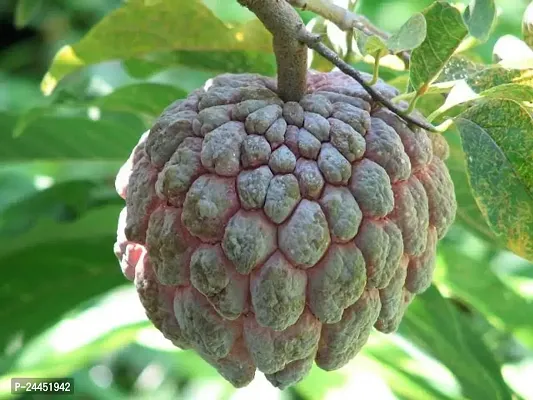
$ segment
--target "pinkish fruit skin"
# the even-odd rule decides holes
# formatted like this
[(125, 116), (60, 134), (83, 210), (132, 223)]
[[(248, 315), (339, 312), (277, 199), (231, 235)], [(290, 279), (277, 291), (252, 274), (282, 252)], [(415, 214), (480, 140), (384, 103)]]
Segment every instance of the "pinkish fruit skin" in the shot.
[(331, 117), (328, 121), (329, 121), (331, 132), (331, 142), (346, 159), (350, 162), (361, 159), (365, 152), (366, 148), (366, 144), (365, 140), (361, 134), (348, 124), (340, 120)]
[(265, 262), (268, 257), (276, 248), (276, 226), (264, 215), (258, 212), (239, 210), (228, 222), (222, 242), (222, 247), (226, 256), (233, 264), (238, 273), (243, 275), (247, 275), (253, 270)]
[(309, 286), (308, 290), (309, 296), (309, 306), (314, 315), (322, 322), (328, 324), (339, 322), (345, 309), (354, 304), (361, 295), (365, 287), (366, 281), (365, 261), (360, 251), (353, 242), (341, 245), (337, 244), (330, 246), (328, 251), (322, 260), (308, 271)]
[(370, 289), (363, 292), (355, 304), (345, 310), (342, 318), (339, 322), (323, 325), (317, 354), (315, 359), (318, 366), (323, 369), (328, 371), (340, 368), (353, 358), (361, 349), (366, 342), (370, 334), (372, 326), (375, 324), (380, 312), (381, 306), (378, 290), (374, 289)]
[(400, 137), (394, 129), (378, 118), (372, 118), (371, 126), (365, 137), (366, 147), (365, 158), (372, 160), (383, 167), (386, 171), (392, 183), (407, 179), (411, 173), (411, 167), (410, 160), (404, 150), (403, 144)]
[(268, 327), (276, 331), (282, 331), (295, 323), (304, 310), (306, 297), (307, 274), (300, 269), (293, 267), (287, 259), (278, 251), (269, 258), (264, 264), (259, 271), (252, 273), (250, 284), (251, 300), (257, 321), (261, 326)]
[[(150, 131), (144, 134), (117, 176), (116, 190), (127, 202), (120, 216), (115, 250), (125, 277), (135, 281), (139, 297), (151, 322), (178, 347), (194, 349), (236, 387), (247, 386), (258, 368), (274, 386), (284, 389), (306, 377), (314, 361), (321, 369), (336, 370), (350, 361), (366, 343), (373, 327), (384, 333), (396, 331), (409, 302), (431, 284), (437, 241), (445, 235), (455, 217), (456, 205), (453, 184), (444, 162), (449, 153), (445, 139), (407, 125), (394, 114), (374, 103), (358, 83), (341, 72), (308, 74), (308, 93), (298, 102), (282, 102), (277, 96), (274, 80), (256, 75), (222, 75), (214, 79), (209, 89), (194, 90), (187, 99), (174, 102), (162, 114)], [(375, 86), (390, 99), (398, 92), (380, 81)]]
[(227, 259), (224, 254), (220, 244), (214, 245), (205, 244), (199, 246), (192, 255), (190, 267), (191, 275), (190, 279), (193, 286), (206, 297), (218, 313), (225, 318), (231, 320), (237, 319), (243, 312), (247, 310), (249, 293), (249, 276), (239, 274)]
[(319, 202), (326, 216), (330, 230), (331, 237), (334, 242), (345, 243), (352, 240), (357, 234), (362, 218), (362, 213), (357, 203), (349, 191), (346, 187), (339, 187), (328, 185), (325, 189)]
[(388, 284), (397, 268), (404, 250), (401, 232), (397, 226), (388, 219), (375, 220), (369, 219), (363, 221), (354, 242), (361, 251), (365, 260), (368, 287), (382, 289)]
[(327, 119), (320, 115), (315, 113), (309, 112), (304, 112), (304, 128), (309, 132), (316, 138), (321, 142), (328, 141), (330, 136), (330, 124)]

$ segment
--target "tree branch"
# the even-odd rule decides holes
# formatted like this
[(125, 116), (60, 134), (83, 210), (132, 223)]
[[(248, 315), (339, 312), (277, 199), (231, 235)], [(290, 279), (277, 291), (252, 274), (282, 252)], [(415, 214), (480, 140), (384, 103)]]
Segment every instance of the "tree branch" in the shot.
[[(356, 29), (369, 36), (374, 35), (386, 40), (391, 36), (374, 25), (366, 17), (354, 13), (344, 8), (333, 3), (329, 0), (288, 0), (286, 1), (295, 7), (311, 11), (332, 22), (344, 31)], [(403, 52), (397, 54), (404, 62), (408, 67), (410, 58), (409, 52)]]
[(322, 43), (319, 35), (312, 34), (304, 28), (301, 28), (299, 37), (301, 41), (327, 59), (340, 69), (341, 71), (355, 79), (364, 88), (374, 101), (378, 102), (402, 118), (407, 122), (415, 125), (429, 131), (437, 132), (436, 128), (424, 121), (420, 121), (410, 116), (406, 111), (401, 109), (395, 105), (376, 90), (368, 83), (367, 83), (359, 72), (341, 59), (337, 53), (330, 49)]
[(376, 35), (386, 39), (388, 35), (369, 23), (367, 19), (331, 2), (330, 0), (288, 0), (286, 1), (295, 7), (311, 11), (320, 16), (333, 22), (342, 30), (347, 30), (355, 28), (362, 31), (367, 34), (372, 35)]
[(299, 34), (304, 25), (299, 15), (289, 3), (284, 0), (237, 0), (240, 4), (250, 9), (273, 35), (273, 46), (276, 57), (277, 65), (278, 94), (283, 101), (299, 101), (306, 91), (307, 87), (307, 47), (299, 39)]

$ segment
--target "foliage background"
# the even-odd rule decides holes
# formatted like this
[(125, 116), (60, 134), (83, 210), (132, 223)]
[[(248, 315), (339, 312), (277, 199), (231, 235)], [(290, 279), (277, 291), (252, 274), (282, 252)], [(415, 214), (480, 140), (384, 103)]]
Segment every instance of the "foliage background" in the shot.
[[(456, 186), (460, 207), (456, 224), (439, 246), (435, 285), (412, 304), (397, 335), (374, 334), (362, 353), (343, 369), (329, 374), (314, 368), (309, 377), (285, 393), (275, 390), (260, 376), (246, 389), (234, 390), (218, 376), (214, 370), (194, 354), (170, 347), (146, 320), (131, 284), (123, 278), (112, 251), (118, 214), (123, 204), (114, 191), (114, 175), (141, 134), (168, 103), (202, 84), (207, 79), (223, 71), (274, 74), (273, 55), (240, 47), (237, 38), (230, 52), (215, 47), (134, 55), (84, 68), (65, 78), (51, 96), (44, 97), (39, 86), (57, 50), (82, 38), (92, 26), (121, 5), (119, 0), (84, 0), (10, 1), (0, 3), (0, 263), (3, 273), (0, 289), (0, 398), (9, 396), (9, 379), (14, 376), (74, 376), (78, 399), (247, 399), (251, 397), (274, 399), (338, 399), (356, 397), (378, 399), (533, 399), (533, 265), (500, 247), (483, 221), (469, 191), (457, 131), (445, 134), (452, 148), (449, 164)], [(397, 30), (412, 14), (433, 3), (429, 0), (361, 0), (359, 11), (385, 30)], [(504, 34), (520, 35), (520, 23), (527, 1), (503, 0), (496, 2), (502, 14), (489, 40), (467, 54), (476, 61), (490, 63), (495, 42)], [(230, 1), (204, 0), (204, 4), (224, 22), (248, 20), (248, 14), (229, 6)], [(177, 1), (170, 2), (194, 15), (203, 2)], [(383, 68), (382, 75), (393, 81), (403, 81), (398, 70)], [(172, 32), (190, 36), (188, 26), (174, 26)], [(433, 107), (429, 96), (421, 105), (423, 110)], [(318, 59), (314, 61), (316, 68), (330, 68)], [(371, 66), (360, 61), (356, 66), (371, 71)], [(303, 12), (306, 22), (314, 16)], [(334, 46), (339, 36), (330, 35)]]

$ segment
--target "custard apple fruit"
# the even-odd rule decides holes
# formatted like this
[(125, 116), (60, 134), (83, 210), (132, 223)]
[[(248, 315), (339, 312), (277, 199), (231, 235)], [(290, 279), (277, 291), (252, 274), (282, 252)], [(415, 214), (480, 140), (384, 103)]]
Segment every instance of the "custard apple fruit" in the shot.
[[(323, 370), (336, 370), (352, 359), (365, 344), (373, 327), (383, 333), (395, 332), (412, 297), (426, 290), (432, 281), (437, 241), (444, 236), (455, 216), (456, 206), (453, 183), (443, 161), (448, 155), (448, 146), (442, 137), (408, 125), (394, 113), (374, 102), (356, 81), (339, 71), (327, 73), (309, 73), (307, 94), (298, 102), (284, 102), (277, 96), (275, 80), (253, 74), (224, 74), (169, 106), (142, 137), (117, 176), (117, 190), (127, 203), (120, 217), (115, 250), (125, 276), (134, 281), (141, 301), (151, 322), (179, 348), (195, 350), (237, 388), (249, 384), (258, 368), (275, 387), (284, 388), (299, 381), (309, 372), (314, 361)], [(381, 81), (374, 87), (389, 99), (397, 95), (397, 90)]]

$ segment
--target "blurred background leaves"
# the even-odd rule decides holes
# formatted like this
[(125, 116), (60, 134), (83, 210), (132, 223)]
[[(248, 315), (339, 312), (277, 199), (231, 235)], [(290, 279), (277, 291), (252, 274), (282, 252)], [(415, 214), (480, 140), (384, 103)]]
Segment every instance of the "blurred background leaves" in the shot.
[[(146, 320), (131, 283), (124, 280), (112, 251), (118, 214), (124, 202), (114, 193), (114, 177), (139, 137), (169, 102), (181, 97), (221, 72), (255, 72), (273, 76), (276, 62), (269, 50), (269, 39), (252, 15), (232, 0), (174, 1), (171, 9), (168, 1), (70, 0), (4, 0), (0, 5), (0, 214), (0, 260), (4, 273), (0, 286), (0, 397), (9, 397), (9, 379), (14, 376), (74, 376), (79, 399), (301, 399), (305, 400), (357, 398), (382, 399), (533, 399), (533, 265), (505, 250), (486, 224), (469, 189), (459, 134), (454, 128), (444, 134), (452, 150), (448, 162), (460, 206), (455, 226), (440, 244), (434, 285), (411, 305), (398, 333), (391, 335), (373, 334), (368, 345), (351, 363), (339, 371), (327, 373), (316, 368), (297, 386), (283, 392), (273, 389), (260, 374), (248, 388), (235, 390), (222, 380), (214, 370), (193, 353), (174, 349)], [(442, 74), (450, 76), (492, 61), (494, 47), (505, 34), (521, 37), (521, 20), (528, 2), (520, 0), (496, 1), (498, 17), (486, 42), (465, 50)], [(431, 4), (432, 0), (359, 0), (357, 10), (385, 30), (396, 31), (413, 15)], [(328, 33), (328, 41), (335, 49), (345, 49), (345, 35), (307, 11), (301, 13), (306, 23)], [(404, 91), (407, 74), (398, 63), (384, 61), (380, 75)], [(418, 105), (427, 116), (444, 103), (444, 98), (439, 92), (426, 95)], [(135, 35), (107, 22), (112, 14), (136, 25)], [(354, 59), (354, 66), (372, 72), (372, 60)], [(314, 56), (313, 66), (327, 71), (332, 65)], [(41, 80), (46, 91), (58, 85), (48, 98), (40, 90)], [(102, 33), (86, 33), (100, 21)], [(194, 34), (191, 20), (203, 27)], [(55, 67), (46, 75), (55, 56)]]

